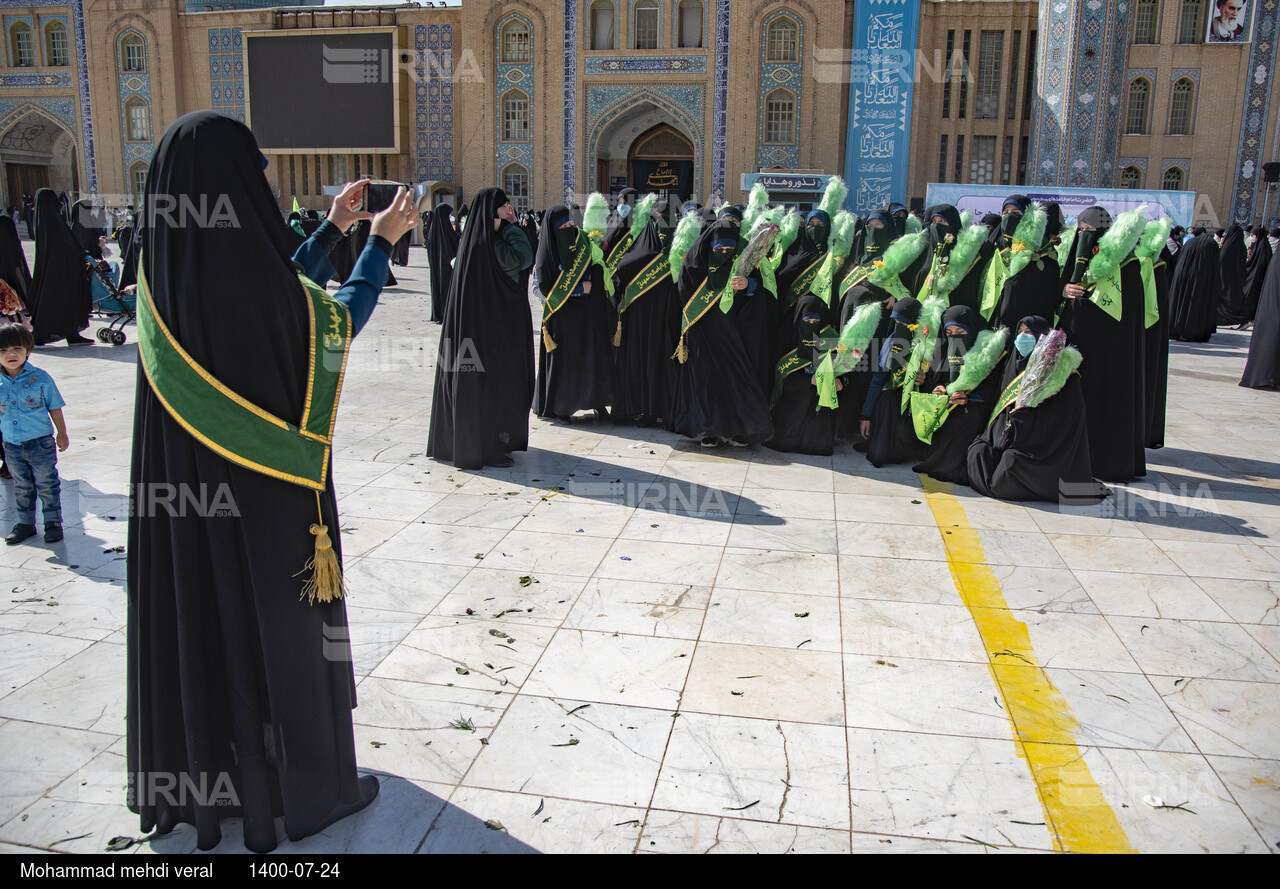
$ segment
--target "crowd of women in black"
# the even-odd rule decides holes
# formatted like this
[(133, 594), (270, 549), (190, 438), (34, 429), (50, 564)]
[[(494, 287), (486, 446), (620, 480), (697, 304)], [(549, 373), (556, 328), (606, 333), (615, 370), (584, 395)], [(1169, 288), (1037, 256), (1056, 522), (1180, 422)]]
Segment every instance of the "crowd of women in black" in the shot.
[[(462, 467), (505, 465), (527, 444), (527, 409), (567, 424), (583, 411), (644, 427), (657, 424), (713, 448), (761, 445), (782, 451), (826, 456), (846, 442), (876, 465), (907, 464), (918, 472), (1008, 500), (1089, 501), (1107, 493), (1101, 482), (1127, 482), (1146, 475), (1145, 449), (1163, 447), (1169, 340), (1186, 337), (1187, 289), (1232, 286), (1232, 299), (1214, 299), (1214, 310), (1258, 313), (1255, 343), (1264, 335), (1267, 301), (1269, 241), (1260, 236), (1246, 262), (1240, 230), (1230, 229), (1220, 249), (1211, 236), (1183, 243), (1167, 218), (1149, 220), (1141, 209), (1112, 218), (1103, 207), (1089, 208), (1067, 229), (1060, 207), (1011, 194), (997, 213), (973, 223), (948, 204), (927, 209), (922, 226), (898, 203), (859, 219), (840, 209), (844, 186), (836, 179), (818, 209), (803, 215), (769, 204), (767, 194), (753, 193), (750, 204), (709, 209), (627, 190), (610, 214), (593, 195), (585, 210), (561, 204), (522, 222), (537, 250), (531, 274), (543, 307), (537, 358), (510, 362), (498, 380), (485, 383), (490, 342), (519, 343), (526, 295), (519, 275), (509, 276), (507, 303), (466, 283), (477, 270), (456, 242), (447, 207), (437, 209), (428, 230), (434, 294), (447, 294), (432, 315), (445, 319), (429, 453)], [(502, 419), (460, 448), (454, 438), (477, 422), (458, 418), (500, 404)], [(448, 324), (455, 299), (487, 301), (471, 322)], [(1240, 274), (1218, 274), (1240, 246)], [(1205, 243), (1214, 247), (1212, 272), (1201, 263)], [(457, 348), (474, 335), (487, 342), (469, 343), (471, 363)], [(470, 396), (456, 397), (463, 379)]]

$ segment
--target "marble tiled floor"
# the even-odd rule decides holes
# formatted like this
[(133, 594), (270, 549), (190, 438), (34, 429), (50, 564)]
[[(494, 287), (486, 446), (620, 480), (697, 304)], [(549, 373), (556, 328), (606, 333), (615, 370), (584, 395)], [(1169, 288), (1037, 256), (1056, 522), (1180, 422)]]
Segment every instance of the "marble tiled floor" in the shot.
[[(1018, 754), (978, 630), (953, 581), (941, 533), (916, 477), (905, 467), (874, 469), (845, 445), (831, 458), (791, 457), (760, 448), (711, 452), (663, 431), (583, 420), (568, 427), (532, 421), (531, 449), (510, 470), (457, 471), (424, 458), (438, 329), (428, 323), (424, 252), (418, 249), (353, 349), (334, 452), (360, 703), (353, 716), (361, 768), (382, 776), (382, 796), (366, 811), (284, 851), (557, 852), (1045, 852), (1055, 847), (1028, 763)], [(1079, 725), (1074, 740), (1130, 845), (1143, 852), (1276, 852), (1280, 827), (1280, 395), (1237, 388), (1249, 335), (1225, 330), (1211, 344), (1173, 347), (1167, 448), (1150, 454), (1150, 475), (1092, 515), (996, 502), (955, 491), (1014, 617), (1025, 624), (1037, 657)], [(129, 345), (39, 349), (34, 362), (53, 373), (65, 395), (72, 448), (61, 458), (67, 540), (0, 549), (0, 634), (0, 850), (101, 851), (113, 836), (138, 836), (138, 820), (124, 808), (125, 524), (136, 350)], [(193, 851), (193, 832), (183, 829), (133, 848), (140, 853)], [(219, 852), (241, 851), (237, 824), (227, 822)], [(13, 522), (11, 482), (5, 484), (0, 522)]]

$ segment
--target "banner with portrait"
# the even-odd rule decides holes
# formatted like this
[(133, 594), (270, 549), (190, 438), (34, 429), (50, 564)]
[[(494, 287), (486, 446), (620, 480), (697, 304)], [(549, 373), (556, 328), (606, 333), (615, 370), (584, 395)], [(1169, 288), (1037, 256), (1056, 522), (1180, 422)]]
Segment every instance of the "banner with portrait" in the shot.
[(1250, 44), (1253, 28), (1254, 8), (1259, 0), (1210, 0), (1205, 42), (1212, 44)]

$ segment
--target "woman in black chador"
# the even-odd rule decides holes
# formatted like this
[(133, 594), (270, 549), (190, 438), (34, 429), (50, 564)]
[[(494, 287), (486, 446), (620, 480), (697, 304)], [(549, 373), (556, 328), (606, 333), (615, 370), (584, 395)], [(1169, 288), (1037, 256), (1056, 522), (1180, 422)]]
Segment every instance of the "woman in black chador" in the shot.
[(1233, 223), (1224, 236), (1219, 255), (1219, 275), (1218, 314), (1217, 323), (1224, 326), (1235, 326), (1247, 321), (1245, 307), (1245, 280), (1247, 264), (1247, 254), (1243, 228)]
[[(148, 177), (146, 208), (161, 194), (194, 205), (229, 199), (236, 226), (201, 226), (159, 211), (144, 216), (139, 291), (139, 338), (141, 359), (136, 394), (128, 542), (128, 648), (127, 749), (131, 810), (140, 815), (142, 832), (167, 833), (180, 823), (194, 824), (200, 850), (220, 843), (220, 818), (241, 817), (245, 846), (261, 853), (275, 848), (277, 816), (290, 840), (299, 840), (368, 805), (378, 793), (377, 777), (357, 775), (352, 721), (355, 693), (345, 607), (333, 575), (325, 573), (314, 605), (306, 597), (313, 560), (316, 580), (340, 558), (339, 522), (327, 448), (283, 452), (262, 443), (282, 435), (301, 443), (302, 435), (255, 421), (227, 395), (191, 402), (193, 386), (155, 373), (195, 372), (180, 355), (163, 348), (166, 336), (143, 337), (144, 322), (162, 325), (198, 367), (257, 410), (316, 429), (337, 406), (331, 384), (345, 354), (342, 322), (353, 335), (366, 322), (378, 299), (392, 243), (414, 222), (411, 192), (375, 218), (369, 244), (344, 287), (331, 298), (300, 278), (287, 251), (288, 239), (253, 135), (241, 122), (212, 112), (195, 112), (176, 120), (159, 142)], [(321, 288), (333, 270), (324, 256), (342, 233), (327, 223), (292, 257)], [(350, 185), (335, 201), (331, 219), (343, 227), (358, 217), (359, 184)], [(168, 507), (154, 495), (176, 490), (186, 508)], [(191, 507), (185, 498), (202, 496), (209, 509)], [(210, 412), (235, 422), (209, 424)]]
[(1280, 388), (1280, 260), (1271, 262), (1265, 280), (1254, 321), (1247, 361), (1240, 386), (1257, 389), (1271, 389)]
[(663, 239), (667, 210), (665, 201), (658, 204), (618, 266), (617, 289), (622, 318), (616, 360), (619, 390), (616, 418), (631, 420), (645, 428), (669, 415), (671, 358), (678, 336), (678, 310), (675, 304), (676, 290), (667, 262), (667, 249)]
[(720, 309), (720, 296), (728, 285), (740, 293), (761, 286), (756, 277), (733, 279), (729, 278), (738, 243), (738, 227), (723, 217), (703, 230), (685, 258), (678, 281), (678, 301), (688, 326), (679, 342), (677, 365), (673, 382), (670, 429), (692, 439), (701, 439), (703, 447), (711, 448), (723, 443), (741, 447), (764, 441), (773, 433), (768, 404), (741, 336), (739, 325)]
[[(527, 451), (530, 407), (534, 389), (533, 337), (527, 293), (519, 287), (520, 273), (533, 263), (533, 251), (520, 227), (514, 223), (515, 212), (502, 189), (490, 188), (480, 191), (473, 200), (474, 218), (463, 232), (447, 298), (437, 362), (427, 456), (465, 469), (512, 465), (511, 451)], [(436, 217), (448, 215), (437, 209)]]
[[(605, 268), (589, 260), (587, 270), (568, 296), (549, 318), (544, 310), (546, 335), (542, 336), (534, 409), (539, 417), (554, 417), (566, 422), (579, 410), (594, 410), (598, 419), (606, 419), (608, 406), (617, 404), (617, 388), (612, 341), (617, 322), (616, 308), (605, 289)], [(544, 298), (550, 297), (561, 277), (573, 267), (576, 255), (591, 248), (579, 236), (573, 213), (562, 204), (548, 210), (533, 268), (537, 286)]]
[(1218, 307), (1220, 249), (1212, 236), (1206, 233), (1195, 237), (1181, 248), (1170, 285), (1169, 300), (1169, 339), (1206, 343), (1216, 331)]
[(59, 209), (57, 195), (50, 189), (40, 189), (36, 195), (34, 214), (36, 253), (32, 286), (27, 305), (32, 318), (33, 332), (37, 345), (43, 345), (65, 338), (69, 345), (89, 344), (93, 341), (78, 334), (88, 327), (91, 302), (85, 252), (64, 220)]
[(458, 252), (459, 236), (453, 224), (451, 204), (441, 204), (433, 210), (426, 228), (424, 239), (427, 247), (431, 292), (431, 321), (442, 324), (446, 314), (445, 305), (453, 274), (453, 265)]

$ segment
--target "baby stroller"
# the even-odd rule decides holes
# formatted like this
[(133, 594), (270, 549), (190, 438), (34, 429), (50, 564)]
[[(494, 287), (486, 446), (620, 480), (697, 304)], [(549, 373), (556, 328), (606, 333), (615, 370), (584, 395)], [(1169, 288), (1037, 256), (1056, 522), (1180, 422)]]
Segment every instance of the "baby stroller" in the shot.
[(92, 305), (91, 314), (108, 319), (108, 326), (97, 331), (96, 336), (99, 342), (120, 345), (127, 341), (122, 327), (129, 322), (135, 320), (136, 308), (136, 295), (123, 292), (118, 287), (120, 264), (85, 256), (89, 270)]

